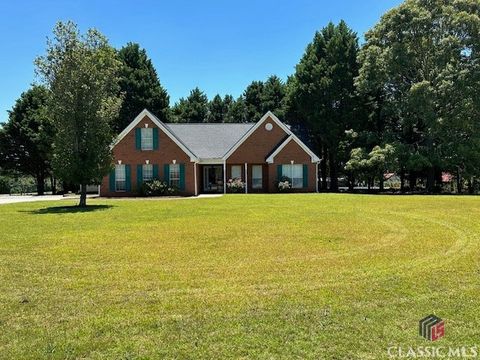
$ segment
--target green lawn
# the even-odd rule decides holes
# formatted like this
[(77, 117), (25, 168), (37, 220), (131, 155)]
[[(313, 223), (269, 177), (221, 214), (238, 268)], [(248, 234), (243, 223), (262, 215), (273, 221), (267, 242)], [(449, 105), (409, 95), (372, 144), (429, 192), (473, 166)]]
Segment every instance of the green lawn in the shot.
[(73, 201), (30, 203), (0, 206), (0, 358), (93, 358), (269, 358), (375, 359), (386, 358), (388, 346), (417, 346), (433, 345), (417, 334), (418, 320), (432, 312), (446, 320), (446, 336), (433, 344), (444, 346), (480, 345), (480, 197), (419, 196), (285, 195), (232, 195), (214, 199), (146, 200), (97, 200), (88, 202), (97, 206), (86, 213), (58, 207), (72, 205)]

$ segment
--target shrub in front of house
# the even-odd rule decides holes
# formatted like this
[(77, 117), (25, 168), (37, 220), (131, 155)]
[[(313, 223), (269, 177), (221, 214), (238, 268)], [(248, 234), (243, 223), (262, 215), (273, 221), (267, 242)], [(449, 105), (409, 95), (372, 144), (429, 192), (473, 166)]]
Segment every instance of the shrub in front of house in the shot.
[(245, 183), (240, 180), (242, 179), (229, 179), (227, 183), (227, 191), (231, 193), (239, 193), (244, 192), (245, 187)]
[(290, 192), (292, 189), (292, 183), (290, 178), (286, 177), (282, 177), (277, 183), (277, 188), (278, 192)]
[(145, 181), (142, 185), (139, 193), (143, 196), (170, 196), (178, 194), (178, 188), (170, 186), (165, 181), (155, 180)]

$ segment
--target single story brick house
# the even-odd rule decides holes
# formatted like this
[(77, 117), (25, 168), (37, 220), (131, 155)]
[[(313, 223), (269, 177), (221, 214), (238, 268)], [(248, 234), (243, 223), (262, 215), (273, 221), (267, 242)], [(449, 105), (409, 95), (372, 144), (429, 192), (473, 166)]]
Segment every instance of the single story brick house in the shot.
[(100, 188), (100, 195), (109, 197), (118, 196), (136, 196), (143, 182), (156, 178), (166, 181), (169, 185), (177, 187), (181, 195), (197, 195), (201, 193), (227, 193), (227, 182), (232, 179), (240, 179), (245, 184), (243, 192), (252, 193), (277, 192), (278, 180), (287, 176), (291, 181), (293, 191), (304, 192), (318, 192), (318, 168), (319, 158), (284, 124), (273, 113), (267, 112), (257, 123), (202, 123), (198, 124), (182, 123), (164, 123), (147, 110), (143, 110), (119, 135), (113, 145), (113, 150), (115, 169), (103, 179)]

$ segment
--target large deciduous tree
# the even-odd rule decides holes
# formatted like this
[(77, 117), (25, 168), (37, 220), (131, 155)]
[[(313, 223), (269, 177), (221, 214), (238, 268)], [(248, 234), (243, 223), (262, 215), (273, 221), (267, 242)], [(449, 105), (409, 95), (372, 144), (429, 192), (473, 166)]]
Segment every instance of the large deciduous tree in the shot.
[(47, 110), (47, 103), (49, 96), (48, 90), (42, 86), (35, 85), (21, 95), (9, 113), (9, 119), (1, 131), (0, 136), (0, 166), (5, 169), (16, 171), (23, 174), (33, 176), (36, 180), (38, 195), (43, 195), (45, 190), (45, 180), (51, 173), (52, 141), (53, 143), (54, 130), (52, 122)]
[(480, 65), (480, 3), (476, 0), (459, 0), (455, 1), (437, 0), (407, 0), (401, 5), (385, 14), (377, 25), (366, 34), (366, 43), (362, 49), (359, 58), (361, 65), (360, 74), (357, 80), (358, 90), (374, 99), (376, 109), (382, 112), (387, 120), (385, 126), (386, 135), (401, 145), (403, 154), (399, 159), (400, 171), (409, 173), (411, 187), (415, 186), (417, 176), (425, 176), (427, 180), (427, 190), (434, 191), (440, 169), (448, 169), (473, 176), (479, 174), (479, 111)]
[(151, 61), (147, 55), (145, 49), (140, 48), (139, 44), (133, 43), (129, 43), (118, 51), (119, 58), (122, 62), (119, 85), (124, 98), (118, 118), (114, 122), (114, 129), (117, 133), (121, 131), (145, 108), (149, 110), (157, 116), (161, 121), (168, 121), (169, 103), (169, 97), (166, 90), (161, 85), (155, 69)]
[(108, 43), (107, 39), (95, 29), (88, 30), (85, 34), (81, 34), (73, 22), (59, 22), (54, 29), (53, 38), (48, 40), (46, 54), (36, 59), (37, 71), (50, 89), (49, 113), (52, 118), (56, 130), (53, 161), (54, 171), (64, 181), (80, 185), (81, 193), (79, 206), (86, 206), (86, 184), (97, 183), (110, 171), (112, 161), (111, 146), (114, 136), (111, 126), (113, 120), (117, 118), (122, 101), (119, 95), (119, 72), (121, 65), (115, 50)]
[[(308, 45), (292, 79), (290, 78), (288, 103), (298, 118), (302, 121), (316, 144), (316, 148), (322, 152), (322, 164), (326, 165), (327, 159), (329, 164), (330, 188), (333, 192), (338, 190), (338, 150), (346, 131), (354, 127), (356, 118), (355, 111), (357, 103), (355, 92), (354, 80), (358, 73), (357, 55), (358, 51), (358, 37), (342, 20), (338, 25), (330, 24), (315, 34), (313, 41)], [(321, 175), (325, 180), (325, 174)]]

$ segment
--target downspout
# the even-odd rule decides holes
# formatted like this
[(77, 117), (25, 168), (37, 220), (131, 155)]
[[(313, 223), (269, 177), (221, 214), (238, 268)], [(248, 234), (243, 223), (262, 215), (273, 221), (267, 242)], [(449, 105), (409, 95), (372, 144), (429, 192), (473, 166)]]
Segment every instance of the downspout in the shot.
[(318, 166), (319, 164), (317, 160), (316, 165), (316, 193), (320, 192), (319, 191), (318, 185), (319, 181), (318, 174)]

